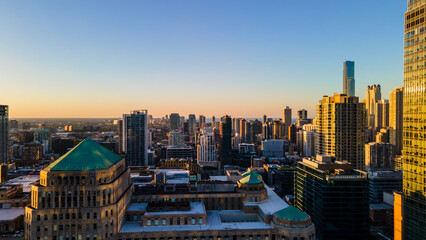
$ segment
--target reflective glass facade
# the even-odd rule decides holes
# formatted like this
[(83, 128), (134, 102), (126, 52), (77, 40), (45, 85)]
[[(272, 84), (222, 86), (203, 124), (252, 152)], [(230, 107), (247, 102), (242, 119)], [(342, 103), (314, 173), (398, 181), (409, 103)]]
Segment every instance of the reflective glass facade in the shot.
[(426, 16), (426, 0), (408, 0), (408, 10), (405, 15), (404, 56), (404, 81), (403, 112), (403, 197), (403, 239), (426, 239), (426, 164), (426, 30), (425, 18)]

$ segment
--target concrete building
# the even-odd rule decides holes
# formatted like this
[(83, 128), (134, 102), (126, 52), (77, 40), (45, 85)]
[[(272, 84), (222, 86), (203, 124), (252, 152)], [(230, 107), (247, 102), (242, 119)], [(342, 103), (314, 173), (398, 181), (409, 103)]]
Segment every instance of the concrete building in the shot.
[(365, 144), (365, 167), (366, 171), (394, 170), (393, 169), (392, 161), (393, 157), (393, 148), (392, 144), (386, 143), (373, 142), (371, 143)]
[(189, 136), (194, 136), (196, 131), (196, 127), (197, 123), (196, 122), (196, 118), (194, 114), (190, 114), (188, 118), (188, 124), (189, 132), (188, 130)]
[(336, 157), (337, 160), (342, 161), (349, 161), (357, 169), (364, 169), (364, 156), (365, 134), (366, 122), (365, 118), (366, 114), (364, 104), (359, 102), (358, 97), (353, 97), (342, 94), (335, 94), (332, 97), (324, 96), (321, 101), (317, 106), (316, 124), (317, 128), (316, 143), (316, 153), (322, 155), (330, 155)]
[(303, 156), (306, 157), (316, 156), (315, 143), (315, 132), (309, 131), (303, 131)]
[(173, 130), (179, 130), (180, 128), (181, 121), (180, 116), (178, 113), (171, 113), (170, 116), (170, 129)]
[(395, 155), (402, 155), (402, 147), (403, 145), (402, 141), (403, 137), (403, 97), (404, 93), (403, 91), (403, 87), (397, 87), (390, 93), (389, 110), (389, 126), (391, 127), (392, 131), (390, 142), (392, 144), (395, 146)]
[(36, 129), (34, 132), (34, 141), (39, 142), (43, 147), (44, 154), (50, 153), (51, 151), (51, 144), (50, 131), (47, 129)]
[(166, 160), (169, 159), (192, 159), (193, 157), (192, 147), (178, 146), (168, 146), (163, 148), (164, 152), (162, 154), (162, 159)]
[(215, 136), (212, 130), (212, 128), (205, 128), (201, 130), (201, 134), (199, 138), (199, 144), (197, 147), (197, 160), (199, 164), (203, 166), (206, 165), (216, 166), (217, 168), (218, 158), (218, 151), (217, 146), (215, 140)]
[(302, 109), (298, 111), (298, 120), (302, 120), (307, 119), (307, 110), (303, 109)]
[(343, 93), (349, 96), (355, 96), (355, 62), (353, 61), (346, 61), (344, 62), (343, 73)]
[(147, 153), (149, 141), (148, 120), (148, 110), (136, 110), (128, 114), (123, 114), (123, 148), (126, 152), (126, 159), (128, 166), (144, 166), (148, 165), (148, 160)]
[(183, 146), (184, 144), (184, 137), (182, 133), (178, 130), (173, 130), (168, 133), (168, 141), (170, 146)]
[(387, 100), (378, 100), (380, 101), (376, 102), (375, 113), (375, 125), (376, 129), (381, 130), (379, 129), (383, 128), (389, 127), (389, 101)]
[(265, 140), (261, 142), (262, 156), (267, 157), (283, 157), (284, 155), (284, 140)]
[(243, 144), (239, 144), (238, 148), (239, 150), (239, 154), (245, 155), (246, 154), (254, 154), (256, 153), (255, 149), (255, 145), (254, 144), (242, 143)]
[(199, 115), (199, 128), (201, 129), (205, 127), (206, 127), (206, 119), (204, 115)]
[(6, 105), (0, 105), (0, 164), (5, 164), (9, 163), (8, 153), (8, 149), (9, 129), (9, 124), (8, 126), (9, 120), (9, 107)]
[(369, 239), (369, 209), (368, 186), (368, 178), (367, 173), (359, 170), (354, 170), (352, 165), (348, 162), (337, 161), (334, 157), (317, 155), (316, 159), (310, 158), (304, 158), (302, 162), (298, 162), (295, 187), (295, 202), (294, 206), (308, 213), (312, 218), (316, 226), (317, 240), (330, 240), (334, 239), (338, 240), (353, 239)]
[(375, 128), (375, 122), (376, 104), (380, 99), (381, 101), (381, 86), (379, 85), (373, 85), (371, 86), (367, 86), (366, 100), (365, 107), (367, 111), (367, 126)]
[(31, 186), (31, 204), (25, 208), (25, 239), (109, 239), (113, 239), (122, 228), (125, 221), (126, 208), (130, 203), (133, 186), (130, 181), (130, 171), (127, 167), (123, 158), (111, 152), (90, 139), (86, 139), (65, 155), (54, 162), (40, 172), (40, 182)]

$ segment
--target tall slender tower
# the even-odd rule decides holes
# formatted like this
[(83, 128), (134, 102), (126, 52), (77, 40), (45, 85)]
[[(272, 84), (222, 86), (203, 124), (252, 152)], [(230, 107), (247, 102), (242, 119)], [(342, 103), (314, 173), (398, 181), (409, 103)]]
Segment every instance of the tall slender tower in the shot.
[(9, 113), (8, 106), (6, 105), (0, 105), (0, 164), (4, 163), (8, 163), (8, 131)]
[(426, 14), (426, 0), (408, 0), (408, 9), (405, 15), (404, 56), (404, 85), (403, 108), (403, 232), (403, 239), (414, 240), (426, 239), (426, 140), (425, 136), (426, 122), (426, 115), (424, 98), (426, 98), (426, 70), (423, 57), (425, 55), (424, 40), (426, 35), (425, 28), (426, 24), (425, 20)]
[(403, 87), (397, 87), (390, 93), (389, 110), (389, 126), (392, 128), (391, 132), (390, 141), (395, 147), (395, 155), (401, 155), (402, 151), (403, 117)]
[(366, 105), (365, 107), (367, 111), (367, 123), (369, 127), (376, 127), (375, 124), (376, 103), (380, 100), (381, 100), (381, 86), (379, 85), (373, 85), (371, 86), (367, 86), (366, 99)]
[(170, 114), (170, 129), (172, 130), (176, 130), (180, 129), (180, 115), (177, 113), (174, 113)]
[(149, 138), (148, 125), (148, 117), (147, 110), (136, 110), (128, 114), (123, 114), (123, 148), (126, 152), (126, 161), (128, 166), (144, 166), (148, 165), (148, 159), (147, 154)]
[(284, 124), (284, 131), (283, 135), (288, 136), (288, 127), (291, 125), (292, 121), (292, 110), (289, 106), (285, 106), (287, 107), (283, 109), (283, 118), (282, 120)]
[(348, 95), (349, 96), (355, 96), (355, 79), (354, 75), (355, 69), (355, 62), (353, 61), (346, 61), (344, 62), (343, 75), (343, 93)]

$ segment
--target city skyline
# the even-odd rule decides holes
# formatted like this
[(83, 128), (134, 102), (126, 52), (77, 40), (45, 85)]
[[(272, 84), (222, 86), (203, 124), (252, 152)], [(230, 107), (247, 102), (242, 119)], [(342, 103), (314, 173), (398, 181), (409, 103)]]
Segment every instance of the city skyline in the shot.
[[(356, 95), (363, 99), (367, 85), (381, 84), (383, 97), (388, 99), (390, 91), (402, 85), (403, 54), (401, 33), (406, 2), (361, 1), (346, 3), (339, 1), (330, 1), (326, 4), (312, 1), (286, 3), (274, 1), (267, 4), (250, 1), (232, 3), (223, 1), (202, 3), (191, 1), (177, 3), (145, 2), (130, 2), (126, 5), (113, 2), (29, 3), (15, 1), (0, 3), (0, 30), (8, 33), (0, 42), (0, 75), (5, 87), (0, 102), (10, 107), (9, 118), (67, 118), (71, 117), (90, 118), (120, 117), (123, 112), (141, 108), (148, 109), (153, 116), (162, 116), (175, 112), (185, 116), (192, 114), (223, 116), (227, 114), (242, 117), (280, 117), (282, 108), (288, 105), (292, 108), (294, 118), (298, 109), (307, 109), (309, 118), (315, 117), (315, 106), (322, 96), (342, 92), (342, 63), (347, 60), (356, 61)], [(342, 11), (350, 7), (353, 11)]]

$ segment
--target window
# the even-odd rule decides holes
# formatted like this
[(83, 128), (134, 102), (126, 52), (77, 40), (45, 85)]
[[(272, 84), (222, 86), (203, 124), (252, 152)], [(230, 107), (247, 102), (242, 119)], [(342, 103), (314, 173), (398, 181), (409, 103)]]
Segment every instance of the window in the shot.
[(200, 218), (199, 217), (198, 222), (200, 225), (203, 224), (203, 220), (204, 219)]
[(147, 225), (150, 226), (151, 226), (151, 220), (147, 220)]
[(195, 226), (196, 222), (195, 218), (192, 218), (191, 223), (193, 226), (194, 224)]
[(166, 225), (166, 219), (162, 219), (162, 225)]
[(173, 225), (173, 218), (170, 218), (169, 221), (169, 225)]
[(154, 224), (156, 226), (158, 226), (159, 222), (158, 219), (155, 219)]

